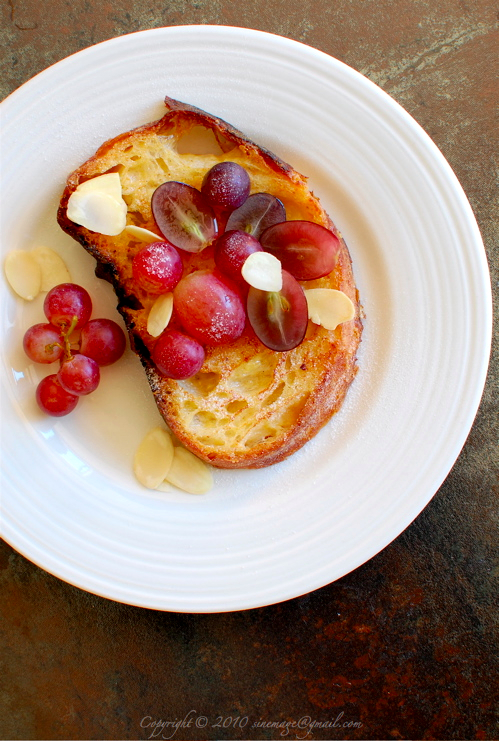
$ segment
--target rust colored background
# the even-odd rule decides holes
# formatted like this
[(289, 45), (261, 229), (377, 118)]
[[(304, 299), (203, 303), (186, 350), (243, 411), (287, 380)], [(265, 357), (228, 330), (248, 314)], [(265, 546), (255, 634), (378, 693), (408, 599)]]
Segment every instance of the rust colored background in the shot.
[[(45, 573), (2, 542), (0, 546), (1, 617), (0, 734), (2, 739), (145, 739), (150, 737), (188, 739), (496, 739), (497, 729), (497, 505), (499, 465), (497, 451), (497, 339), (488, 382), (472, 432), (450, 475), (427, 508), (398, 539), (368, 563), (337, 582), (304, 597), (267, 608), (220, 615), (183, 615), (130, 607), (88, 594)], [(400, 102), (432, 137), (454, 169), (474, 209), (487, 248), (494, 290), (497, 298), (498, 216), (494, 163), (498, 150), (498, 5), (482, 0), (300, 0), (258, 0), (238, 3), (233, 0), (114, 0), (2, 0), (3, 57), (0, 87), (3, 97), (47, 66), (89, 45), (129, 32), (177, 24), (220, 24), (250, 27), (287, 36), (323, 50), (362, 72)], [(297, 722), (306, 717), (331, 727), (265, 728), (260, 723)], [(164, 729), (151, 723), (184, 720), (184, 727)], [(222, 727), (236, 717), (249, 717), (245, 727)]]

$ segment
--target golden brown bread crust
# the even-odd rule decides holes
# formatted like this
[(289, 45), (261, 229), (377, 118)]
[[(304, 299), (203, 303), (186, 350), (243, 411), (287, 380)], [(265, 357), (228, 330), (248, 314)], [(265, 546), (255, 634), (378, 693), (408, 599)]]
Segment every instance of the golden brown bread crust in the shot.
[[(356, 354), (362, 331), (359, 300), (347, 247), (318, 200), (307, 188), (306, 179), (272, 153), (258, 146), (226, 122), (191, 106), (166, 98), (167, 114), (160, 120), (123, 134), (103, 144), (95, 155), (69, 176), (59, 207), (58, 220), (61, 228), (82, 244), (97, 260), (96, 275), (112, 282), (118, 298), (118, 308), (128, 328), (131, 345), (142, 361), (159, 410), (167, 423), (183, 444), (204, 460), (223, 468), (263, 467), (282, 460), (312, 438), (339, 408), (356, 372)], [(156, 340), (148, 335), (146, 328), (148, 312), (155, 298), (137, 287), (132, 279), (131, 260), (142, 245), (124, 232), (116, 237), (108, 237), (93, 232), (70, 221), (66, 214), (67, 200), (79, 183), (109, 171), (119, 171), (124, 198), (128, 206), (127, 222), (158, 232), (151, 212), (150, 199), (155, 187), (168, 180), (180, 180), (200, 189), (205, 174), (217, 161), (236, 160), (248, 170), (252, 184), (251, 192), (269, 192), (283, 200), (288, 218), (313, 221), (329, 228), (341, 239), (341, 249), (336, 267), (330, 276), (301, 284), (305, 287), (329, 287), (344, 291), (356, 305), (356, 318), (330, 331), (310, 323), (304, 343), (293, 350), (279, 354), (264, 347), (248, 326), (241, 338), (229, 346), (206, 348), (206, 360), (199, 374), (188, 381), (175, 381), (162, 377), (151, 362), (150, 353)], [(179, 141), (199, 125), (212, 131), (220, 148), (219, 154), (191, 154), (179, 149)], [(184, 274), (213, 265), (213, 250), (209, 247), (197, 255), (183, 253)]]

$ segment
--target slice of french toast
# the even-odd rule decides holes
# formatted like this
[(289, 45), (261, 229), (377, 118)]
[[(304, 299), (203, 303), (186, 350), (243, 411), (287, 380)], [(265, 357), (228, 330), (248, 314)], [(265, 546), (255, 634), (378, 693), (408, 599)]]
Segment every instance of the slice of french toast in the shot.
[[(285, 458), (310, 440), (339, 408), (356, 373), (356, 355), (362, 332), (361, 311), (348, 248), (318, 200), (307, 187), (306, 179), (278, 157), (253, 142), (225, 121), (184, 103), (165, 98), (167, 112), (160, 120), (120, 135), (104, 143), (92, 157), (69, 176), (57, 217), (61, 228), (79, 242), (97, 260), (96, 275), (112, 282), (118, 299), (118, 308), (128, 328), (131, 346), (143, 364), (159, 410), (168, 426), (184, 445), (202, 459), (220, 468), (253, 468), (267, 466)], [(93, 232), (71, 221), (66, 214), (68, 200), (79, 184), (100, 174), (119, 172), (123, 197), (127, 205), (127, 223), (159, 233), (151, 211), (151, 196), (158, 186), (167, 181), (179, 181), (200, 189), (205, 175), (212, 166), (225, 160), (241, 164), (250, 175), (251, 193), (264, 192), (276, 196), (284, 203), (288, 220), (313, 221), (331, 230), (342, 242), (334, 270), (327, 276), (301, 284), (306, 288), (323, 287), (342, 290), (355, 304), (355, 317), (331, 331), (309, 321), (304, 341), (290, 351), (276, 352), (263, 345), (248, 324), (242, 336), (228, 345), (206, 347), (206, 359), (199, 373), (186, 380), (177, 381), (160, 375), (150, 357), (157, 339), (147, 333), (147, 317), (156, 298), (137, 286), (132, 274), (132, 259), (143, 245), (126, 230), (113, 237)], [(184, 274), (213, 266), (213, 246), (195, 254), (183, 252)], [(207, 153), (199, 153), (200, 131)]]

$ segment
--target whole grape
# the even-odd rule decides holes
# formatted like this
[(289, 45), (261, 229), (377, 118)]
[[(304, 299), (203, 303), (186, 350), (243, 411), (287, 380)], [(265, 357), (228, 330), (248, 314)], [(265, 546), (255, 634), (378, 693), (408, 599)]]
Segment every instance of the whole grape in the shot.
[(246, 232), (239, 230), (233, 230), (224, 233), (215, 243), (214, 261), (217, 266), (221, 271), (235, 281), (242, 281), (241, 269), (249, 255), (255, 252), (262, 251), (262, 247), (256, 238)]
[(246, 170), (238, 164), (230, 161), (218, 163), (211, 168), (206, 175), (201, 188), (202, 192), (209, 200), (211, 204), (216, 210), (223, 211), (235, 209), (239, 207), (245, 202), (249, 195), (250, 189), (250, 179)]
[(76, 354), (71, 357), (64, 360), (57, 375), (58, 383), (68, 392), (78, 396), (87, 395), (96, 390), (100, 380), (100, 373), (98, 364), (92, 359), (81, 354)]
[(196, 340), (176, 330), (171, 329), (163, 332), (160, 336), (152, 352), (152, 359), (160, 373), (167, 377), (178, 380), (186, 379), (193, 376), (200, 370), (205, 358), (205, 352), (203, 346)]
[(39, 323), (29, 328), (26, 332), (23, 339), (23, 347), (26, 354), (32, 361), (44, 364), (49, 364), (61, 358), (64, 350), (64, 339), (59, 329), (51, 324), (43, 323)]
[(138, 285), (146, 291), (155, 294), (167, 293), (172, 290), (182, 277), (183, 267), (182, 261), (178, 251), (172, 244), (165, 242), (153, 242), (142, 248), (134, 257), (132, 263), (133, 276)]
[(79, 397), (66, 391), (59, 382), (56, 374), (51, 374), (43, 379), (38, 385), (36, 392), (36, 400), (41, 410), (49, 415), (58, 417), (66, 415), (73, 411), (79, 401)]
[(81, 330), (80, 339), (80, 352), (84, 355), (96, 361), (99, 366), (105, 366), (113, 364), (122, 357), (126, 347), (126, 341), (125, 334), (119, 325), (112, 320), (103, 318), (90, 320)]
[(90, 318), (92, 310), (92, 302), (89, 294), (84, 288), (76, 284), (70, 283), (64, 283), (56, 286), (47, 293), (43, 306), (45, 315), (51, 324), (64, 329), (69, 328), (74, 321), (73, 329), (78, 329), (84, 326)]

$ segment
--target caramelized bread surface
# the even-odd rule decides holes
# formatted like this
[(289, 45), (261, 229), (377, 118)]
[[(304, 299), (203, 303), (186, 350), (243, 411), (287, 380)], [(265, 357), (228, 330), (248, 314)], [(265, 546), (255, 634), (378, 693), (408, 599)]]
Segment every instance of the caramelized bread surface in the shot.
[[(168, 425), (182, 443), (202, 459), (222, 468), (263, 467), (282, 460), (309, 440), (339, 408), (356, 372), (356, 354), (362, 331), (359, 301), (347, 247), (318, 200), (308, 189), (306, 179), (274, 155), (258, 146), (224, 121), (186, 104), (166, 98), (167, 113), (161, 120), (123, 134), (103, 144), (95, 155), (69, 176), (59, 207), (58, 220), (61, 227), (96, 258), (96, 275), (112, 282), (118, 298), (118, 308), (128, 328), (132, 349), (138, 354), (144, 367), (159, 410)], [(176, 381), (161, 376), (152, 364), (150, 354), (156, 340), (147, 333), (147, 317), (155, 297), (138, 288), (132, 277), (132, 259), (143, 245), (125, 231), (114, 238), (95, 233), (70, 221), (66, 214), (68, 198), (81, 182), (104, 173), (118, 172), (128, 210), (126, 222), (159, 233), (151, 212), (151, 195), (162, 182), (176, 180), (200, 188), (205, 174), (214, 164), (227, 160), (237, 162), (249, 172), (252, 192), (268, 192), (280, 198), (286, 208), (287, 218), (313, 221), (331, 229), (341, 239), (341, 249), (335, 270), (325, 278), (301, 283), (304, 288), (327, 287), (344, 291), (356, 305), (356, 317), (330, 331), (309, 322), (306, 338), (297, 348), (286, 352), (273, 352), (261, 343), (248, 325), (242, 337), (230, 345), (206, 348), (206, 360), (200, 372), (190, 380)], [(213, 250), (209, 247), (197, 255), (182, 252), (185, 275), (197, 269), (213, 266)], [(191, 153), (195, 146), (198, 152), (202, 140), (209, 153)], [(171, 326), (177, 324), (174, 311)]]

